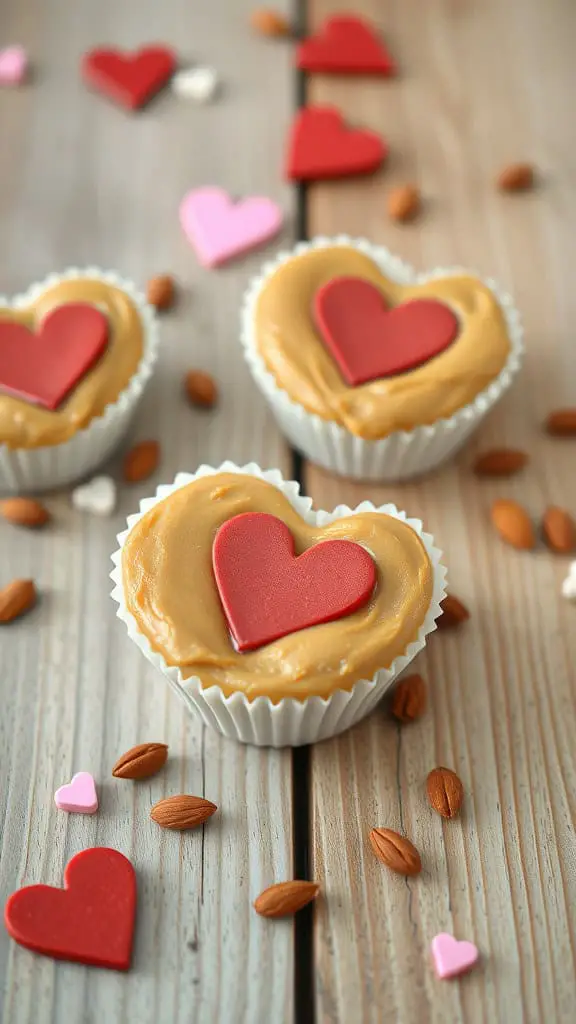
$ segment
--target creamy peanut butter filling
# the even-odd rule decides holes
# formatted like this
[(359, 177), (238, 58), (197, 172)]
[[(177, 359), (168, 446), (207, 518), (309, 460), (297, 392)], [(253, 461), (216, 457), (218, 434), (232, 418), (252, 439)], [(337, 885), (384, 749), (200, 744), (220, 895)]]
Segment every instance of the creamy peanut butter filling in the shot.
[[(336, 689), (350, 689), (359, 679), (370, 679), (378, 669), (388, 667), (417, 636), (432, 600), (433, 570), (423, 542), (410, 526), (388, 515), (368, 512), (352, 515), (321, 528), (306, 524), (280, 491), (268, 483), (246, 474), (223, 473), (201, 478), (167, 496), (136, 523), (125, 542), (122, 554), (122, 581), (126, 605), (144, 636), (169, 665), (179, 667), (183, 677), (198, 676), (205, 688), (217, 684), (226, 695), (241, 690), (249, 700), (263, 695), (276, 702), (286, 697), (302, 699), (315, 695), (328, 698)], [(213, 574), (212, 547), (217, 530), (225, 521), (244, 512), (266, 512), (282, 519), (294, 534), (296, 555), (324, 539), (345, 539), (364, 545), (377, 565), (377, 585), (368, 603), (348, 616), (293, 633), (250, 652), (239, 654), (232, 644)]]

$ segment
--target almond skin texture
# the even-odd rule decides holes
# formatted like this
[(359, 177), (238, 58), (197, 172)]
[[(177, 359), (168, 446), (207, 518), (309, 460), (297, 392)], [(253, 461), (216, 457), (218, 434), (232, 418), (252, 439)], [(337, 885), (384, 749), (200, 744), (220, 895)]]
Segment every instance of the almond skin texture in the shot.
[(491, 513), (492, 522), (500, 537), (508, 544), (520, 550), (532, 550), (536, 543), (533, 525), (525, 509), (517, 502), (510, 500), (498, 500), (493, 503)]
[(24, 497), (14, 497), (0, 501), (0, 515), (6, 520), (13, 524), (30, 528), (38, 528), (46, 524), (51, 519), (50, 514), (43, 504), (33, 499)]
[(461, 600), (452, 594), (448, 594), (443, 600), (440, 605), (443, 613), (436, 621), (437, 628), (441, 630), (454, 629), (470, 618), (470, 614), (468, 610)]
[(514, 475), (524, 467), (529, 459), (528, 455), (520, 450), (508, 449), (493, 449), (478, 456), (473, 466), (475, 474), (482, 477), (506, 477)]
[(317, 896), (319, 891), (319, 884), (307, 881), (294, 880), (275, 884), (263, 891), (254, 902), (255, 911), (262, 916), (270, 918), (277, 918), (292, 915), (314, 900)]
[(430, 804), (435, 811), (445, 818), (452, 819), (458, 815), (463, 802), (464, 792), (461, 780), (453, 771), (444, 767), (438, 767), (431, 771), (427, 778), (427, 793)]
[(424, 712), (426, 705), (427, 693), (425, 681), (420, 674), (414, 674), (404, 678), (397, 684), (392, 697), (390, 708), (392, 714), (399, 722), (407, 723), (417, 720)]
[(412, 184), (407, 184), (397, 187), (390, 192), (387, 199), (387, 203), (388, 215), (392, 220), (400, 222), (406, 222), (413, 219), (420, 212), (421, 202), (420, 193), (416, 186)]
[(252, 12), (250, 19), (250, 23), (253, 30), (258, 34), (267, 37), (286, 37), (291, 35), (291, 27), (287, 19), (278, 12), (272, 9), (266, 9), (262, 8)]
[(158, 743), (144, 743), (131, 748), (117, 760), (112, 770), (112, 775), (117, 778), (128, 779), (141, 779), (148, 778), (156, 774), (165, 764), (168, 754), (168, 745)]
[(524, 163), (519, 163), (506, 166), (500, 173), (497, 180), (497, 186), (501, 191), (514, 192), (525, 191), (533, 187), (535, 177), (533, 168), (530, 164)]
[(548, 547), (555, 552), (563, 554), (571, 553), (576, 545), (576, 524), (568, 512), (560, 507), (549, 506), (544, 514), (542, 527), (544, 538)]
[(576, 436), (576, 407), (556, 410), (550, 413), (546, 420), (545, 427), (548, 433), (555, 436)]
[(370, 843), (375, 854), (382, 863), (393, 871), (406, 876), (419, 874), (422, 868), (421, 859), (417, 850), (409, 840), (393, 830), (380, 828), (373, 828), (370, 833)]
[(0, 590), (0, 623), (8, 623), (22, 615), (32, 608), (36, 602), (37, 594), (35, 585), (32, 580), (24, 580), (16, 579)]
[(186, 374), (185, 381), (185, 389), (188, 398), (193, 405), (206, 409), (211, 408), (215, 405), (218, 399), (218, 391), (217, 386), (213, 378), (208, 374), (202, 371), (196, 370), (191, 370)]
[(146, 294), (148, 302), (158, 310), (167, 310), (173, 306), (175, 298), (175, 283), (173, 278), (168, 275), (159, 275), (154, 277), (148, 282)]
[(216, 812), (218, 806), (207, 800), (199, 797), (187, 795), (177, 795), (161, 800), (152, 807), (150, 814), (151, 818), (162, 827), (175, 830), (181, 830), (192, 829), (202, 824)]
[(124, 459), (123, 470), (124, 479), (130, 483), (136, 483), (148, 479), (155, 471), (158, 465), (160, 456), (160, 447), (157, 441), (148, 440), (139, 443), (129, 450)]

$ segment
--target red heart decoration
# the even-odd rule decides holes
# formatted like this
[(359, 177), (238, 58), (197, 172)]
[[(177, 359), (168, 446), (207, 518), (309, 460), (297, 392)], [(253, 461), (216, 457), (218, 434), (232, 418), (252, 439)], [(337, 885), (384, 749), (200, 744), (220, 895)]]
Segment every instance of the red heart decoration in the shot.
[(243, 513), (225, 522), (218, 530), (213, 545), (213, 568), (221, 600), (230, 630), (240, 652), (252, 650), (288, 634), (348, 615), (368, 601), (376, 582), (376, 569), (372, 557), (360, 544), (344, 540), (330, 540), (319, 543), (296, 557), (292, 534), (283, 521), (268, 513)]
[(90, 51), (84, 55), (82, 63), (82, 74), (88, 84), (125, 108), (132, 110), (142, 107), (161, 89), (174, 73), (176, 66), (176, 56), (170, 48), (161, 46), (149, 46), (132, 53), (127, 53), (111, 48), (100, 48)]
[(331, 280), (318, 290), (314, 299), (314, 316), (324, 342), (336, 361), (347, 384), (355, 386), (380, 378), (402, 373), (417, 367), (440, 353), (453, 342), (459, 331), (458, 319), (449, 307), (434, 299), (415, 299), (387, 309), (385, 297), (374, 285), (364, 279), (352, 277), (340, 277)]
[(336, 16), (327, 19), (317, 33), (302, 41), (297, 50), (297, 65), (301, 70), (316, 73), (372, 74), (386, 76), (393, 75), (396, 70), (395, 65), (385, 47), (367, 22), (356, 16)]
[(43, 320), (36, 334), (23, 325), (10, 320), (0, 320), (0, 390), (54, 411), (103, 352), (108, 341), (108, 322), (102, 311), (86, 303), (70, 303), (54, 308)]
[(340, 112), (334, 107), (310, 107), (300, 110), (293, 124), (290, 138), (286, 173), (289, 180), (315, 180), (342, 177), (373, 172), (380, 166), (387, 154), (387, 146), (376, 133), (365, 130), (354, 130), (347, 128)]
[(136, 881), (133, 866), (126, 857), (114, 849), (102, 847), (84, 850), (71, 859), (64, 872), (64, 889), (39, 884), (25, 887), (10, 895), (5, 908), (5, 925), (12, 938), (22, 946), (50, 957), (119, 970), (127, 970), (130, 964), (136, 903)]

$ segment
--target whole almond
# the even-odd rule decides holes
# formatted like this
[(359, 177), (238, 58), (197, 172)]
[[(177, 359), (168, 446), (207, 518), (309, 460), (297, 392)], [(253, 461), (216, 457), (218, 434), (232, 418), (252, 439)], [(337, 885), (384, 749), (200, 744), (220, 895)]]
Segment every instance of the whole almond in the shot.
[(453, 818), (457, 816), (463, 803), (464, 793), (462, 782), (453, 771), (444, 767), (439, 767), (432, 770), (427, 777), (427, 792), (429, 801), (433, 809), (446, 818)]
[(31, 580), (15, 579), (0, 591), (0, 623), (8, 623), (22, 615), (33, 607), (37, 598), (35, 583)]
[(186, 393), (190, 401), (195, 405), (204, 408), (210, 408), (214, 406), (218, 398), (218, 391), (217, 386), (214, 380), (208, 373), (198, 370), (191, 370), (186, 374), (185, 381), (185, 387)]
[(421, 202), (420, 193), (417, 187), (412, 184), (406, 184), (394, 188), (388, 195), (387, 202), (387, 206), (389, 217), (393, 220), (401, 222), (405, 222), (414, 218), (420, 210)]
[(253, 30), (262, 36), (273, 37), (285, 37), (291, 35), (291, 27), (287, 19), (280, 13), (272, 9), (267, 9), (261, 8), (253, 11), (250, 18), (250, 23)]
[(402, 875), (415, 875), (421, 872), (422, 867), (420, 855), (415, 847), (409, 840), (393, 830), (380, 828), (373, 828), (370, 833), (370, 843), (375, 854), (385, 866)]
[(508, 165), (502, 169), (497, 179), (497, 185), (500, 190), (511, 192), (524, 191), (533, 187), (535, 175), (533, 167), (527, 163), (517, 163)]
[(474, 472), (479, 476), (490, 476), (501, 477), (513, 475), (521, 470), (526, 464), (529, 458), (525, 452), (519, 450), (503, 448), (490, 450), (478, 456), (474, 464)]
[(175, 297), (175, 280), (169, 275), (158, 275), (149, 280), (146, 293), (148, 302), (159, 310), (167, 310), (173, 305)]
[(124, 479), (128, 482), (133, 483), (145, 480), (151, 476), (157, 468), (160, 456), (160, 447), (158, 441), (148, 440), (139, 443), (129, 450), (124, 459), (123, 470)]
[(112, 770), (112, 775), (117, 778), (128, 779), (142, 779), (150, 777), (157, 773), (166, 762), (168, 754), (168, 745), (159, 743), (143, 743), (131, 748), (118, 759)]
[(164, 799), (155, 804), (150, 811), (150, 816), (156, 823), (165, 828), (177, 830), (192, 829), (202, 824), (216, 812), (217, 806), (204, 798), (188, 795), (176, 795)]
[(44, 505), (34, 499), (23, 497), (14, 497), (0, 501), (0, 515), (6, 520), (14, 524), (30, 528), (37, 528), (46, 524), (51, 519), (50, 514)]
[(420, 718), (425, 709), (427, 695), (425, 682), (421, 675), (413, 674), (400, 680), (393, 693), (390, 708), (392, 714), (399, 722), (408, 723)]
[(532, 550), (535, 546), (535, 535), (532, 522), (525, 509), (517, 502), (510, 500), (497, 500), (492, 504), (491, 515), (493, 524), (502, 539), (508, 544), (520, 550)]
[(542, 526), (544, 538), (549, 548), (558, 553), (567, 554), (572, 552), (576, 545), (576, 524), (570, 514), (565, 510), (556, 506), (549, 506), (544, 513)]
[(257, 898), (254, 903), (254, 907), (257, 913), (267, 918), (276, 918), (294, 914), (316, 898), (319, 891), (319, 884), (307, 881), (294, 880), (275, 884), (264, 890)]
[(456, 628), (471, 617), (467, 608), (459, 598), (452, 594), (447, 594), (440, 604), (442, 610), (442, 614), (436, 621), (437, 628), (441, 630)]
[(555, 410), (549, 414), (545, 423), (545, 427), (548, 433), (557, 436), (576, 436), (576, 407)]

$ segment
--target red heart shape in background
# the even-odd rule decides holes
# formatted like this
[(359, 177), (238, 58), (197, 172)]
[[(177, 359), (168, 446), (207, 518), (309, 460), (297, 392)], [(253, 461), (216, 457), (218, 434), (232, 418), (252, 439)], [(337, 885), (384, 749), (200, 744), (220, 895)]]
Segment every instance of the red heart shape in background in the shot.
[(372, 30), (371, 26), (361, 18), (352, 16), (336, 16), (327, 19), (317, 33), (302, 41), (297, 49), (297, 66), (302, 70), (315, 73), (333, 73), (393, 75), (396, 70), (394, 63), (382, 42)]
[(82, 63), (82, 74), (88, 84), (125, 108), (132, 110), (141, 107), (153, 97), (171, 77), (176, 67), (176, 57), (173, 51), (167, 47), (157, 46), (149, 46), (130, 54), (111, 48), (97, 48), (85, 54)]
[(375, 132), (347, 128), (340, 112), (334, 107), (317, 107), (311, 106), (301, 109), (293, 123), (288, 149), (287, 172), (288, 180), (316, 180), (371, 173), (379, 167), (387, 155), (387, 146)]
[(359, 543), (343, 540), (329, 540), (318, 543), (297, 557), (294, 553), (294, 539), (286, 524), (275, 516), (265, 513), (243, 513), (225, 522), (218, 530), (213, 545), (213, 568), (220, 597), (231, 633), (239, 651), (249, 651), (294, 632), (348, 615), (369, 600), (376, 582), (376, 567), (370, 554)]
[(136, 881), (133, 866), (126, 857), (114, 849), (102, 847), (84, 850), (71, 859), (64, 872), (64, 889), (40, 884), (25, 887), (10, 895), (5, 908), (5, 925), (11, 937), (22, 946), (50, 957), (119, 970), (127, 970), (130, 964), (136, 904)]
[(84, 303), (70, 303), (54, 308), (43, 320), (37, 333), (14, 321), (0, 319), (0, 390), (54, 411), (106, 348), (108, 337), (108, 322), (103, 313), (95, 307)]
[(355, 386), (380, 378), (403, 373), (420, 365), (439, 354), (451, 344), (459, 332), (459, 320), (449, 307), (434, 299), (415, 299), (387, 309), (385, 297), (374, 285), (364, 279), (352, 277), (339, 277), (327, 282), (316, 294), (314, 300), (314, 317), (323, 340), (336, 361), (347, 384)]

